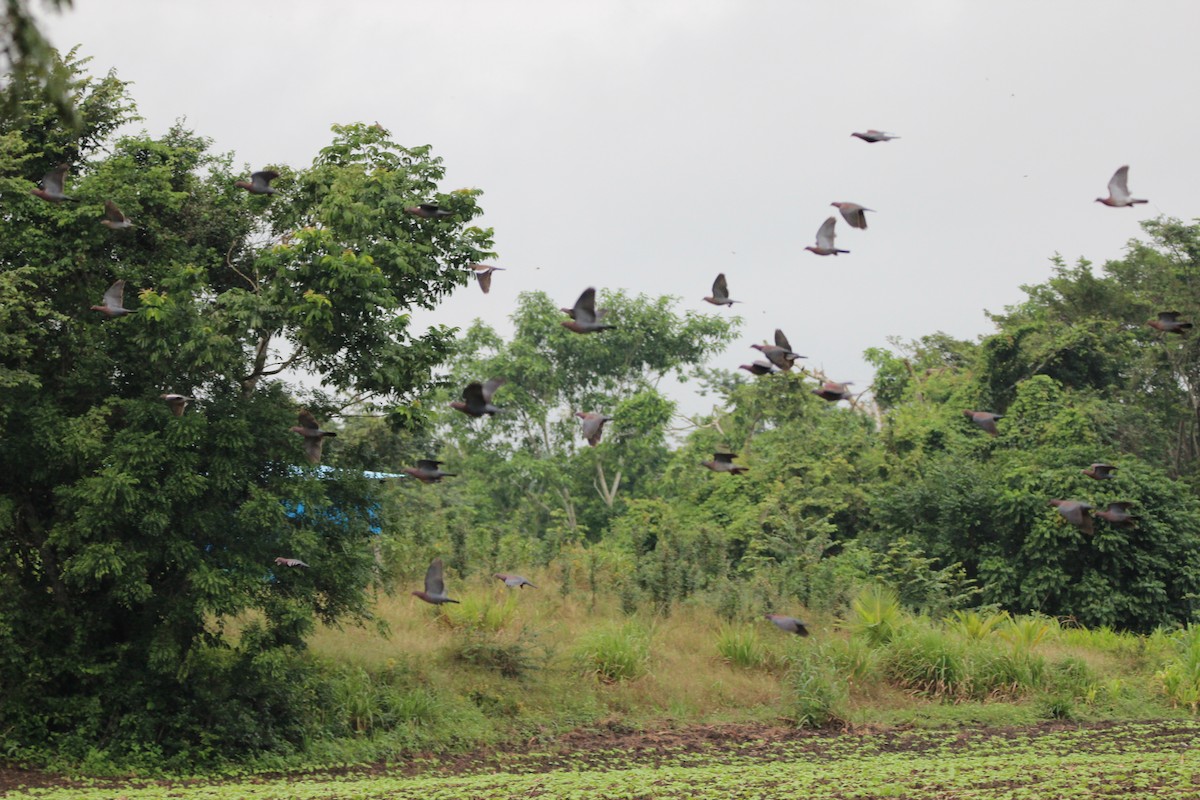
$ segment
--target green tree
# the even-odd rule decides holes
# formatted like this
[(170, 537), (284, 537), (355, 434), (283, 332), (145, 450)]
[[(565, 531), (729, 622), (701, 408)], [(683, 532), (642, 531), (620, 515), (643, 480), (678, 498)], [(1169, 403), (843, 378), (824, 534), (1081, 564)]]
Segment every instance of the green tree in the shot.
[[(0, 677), (6, 690), (0, 724), (16, 741), (50, 743), (68, 753), (93, 743), (156, 742), (167, 753), (211, 754), (212, 749), (269, 747), (298, 739), (296, 708), (312, 697), (286, 691), (285, 667), (317, 620), (369, 619), (367, 588), (378, 573), (370, 529), (376, 525), (377, 488), (354, 472), (325, 473), (309, 467), (294, 434), (298, 390), (279, 380), (289, 374), (321, 382), (302, 402), (326, 422), (346, 403), (393, 407), (424, 391), (434, 366), (450, 351), (454, 331), (439, 327), (419, 336), (410, 329), (408, 308), (429, 307), (466, 280), (465, 265), (488, 254), (490, 231), (467, 226), (480, 213), (474, 190), (441, 194), (442, 166), (426, 147), (402, 148), (374, 125), (335, 126), (333, 141), (306, 170), (279, 168), (278, 195), (253, 198), (235, 188), (231, 159), (210, 153), (208, 141), (178, 126), (159, 138), (139, 136), (104, 142), (112, 123), (132, 113), (132, 105), (114, 76), (96, 82), (75, 73), (86, 131), (54, 151), (55, 135), (23, 124), (53, 116), (24, 98), (23, 112), (0, 123), (0, 192), (5, 197), (6, 235), (0, 241), (0, 304), (4, 349), (0, 356)], [(75, 204), (47, 204), (28, 193), (45, 163), (70, 162)], [(126, 303), (138, 313), (110, 320), (87, 310), (116, 278), (127, 282)], [(106, 199), (114, 200), (138, 226), (112, 232), (98, 223)], [(448, 221), (425, 221), (404, 214), (403, 207), (430, 200), (455, 212)], [(198, 398), (182, 417), (173, 417), (158, 395), (172, 390)], [(254, 610), (258, 620), (233, 644), (223, 633), (225, 622)], [(292, 571), (273, 564), (276, 556), (300, 557), (313, 568)]]
[[(475, 493), (482, 518), (507, 521), (518, 530), (572, 538), (599, 535), (626, 496), (636, 496), (666, 458), (666, 434), (675, 406), (657, 387), (662, 378), (672, 374), (684, 376), (732, 340), (736, 323), (717, 316), (673, 311), (673, 300), (601, 291), (598, 306), (607, 307), (616, 329), (585, 336), (566, 331), (559, 323), (566, 318), (544, 293), (522, 293), (513, 317), (515, 331), (512, 340), (504, 343), (491, 329), (478, 323), (466, 332), (461, 357), (455, 362), (447, 391), (455, 397), (469, 381), (505, 378), (494, 401), (506, 411), (490, 419), (472, 420), (454, 411), (445, 410), (447, 453), (479, 482)], [(615, 418), (605, 427), (602, 443), (591, 449), (581, 437), (577, 411), (600, 412)]]

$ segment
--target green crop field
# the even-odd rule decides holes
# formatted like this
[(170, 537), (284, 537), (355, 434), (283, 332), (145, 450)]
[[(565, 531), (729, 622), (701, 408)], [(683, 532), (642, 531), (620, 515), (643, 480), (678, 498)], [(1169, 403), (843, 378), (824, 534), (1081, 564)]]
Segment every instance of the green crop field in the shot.
[(246, 778), (224, 782), (161, 782), (130, 784), (109, 781), (14, 790), (6, 797), (48, 800), (146, 800), (176, 797), (200, 800), (298, 800), (512, 798), (722, 798), (1104, 798), (1194, 798), (1200, 796), (1200, 754), (1194, 746), (1200, 734), (1200, 722), (1174, 721), (1087, 726), (828, 734), (764, 729), (753, 735), (710, 729), (635, 737), (600, 737), (564, 745), (554, 752), (503, 753), (331, 774)]

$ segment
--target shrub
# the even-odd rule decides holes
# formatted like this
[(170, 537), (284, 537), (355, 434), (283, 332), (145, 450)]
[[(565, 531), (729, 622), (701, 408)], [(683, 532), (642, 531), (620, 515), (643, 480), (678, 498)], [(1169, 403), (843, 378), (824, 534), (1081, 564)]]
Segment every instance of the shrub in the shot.
[(650, 648), (650, 636), (648, 631), (636, 621), (631, 620), (621, 625), (598, 628), (588, 632), (578, 643), (574, 652), (576, 662), (584, 673), (591, 674), (601, 681), (611, 683), (638, 678), (646, 673), (649, 664)]
[(496, 672), (506, 678), (521, 678), (538, 669), (544, 660), (545, 652), (537, 653), (532, 635), (523, 630), (515, 636), (478, 630), (468, 629), (456, 637), (449, 649), (449, 656), (457, 662)]
[(903, 620), (903, 613), (895, 592), (884, 586), (876, 584), (868, 587), (858, 594), (852, 604), (851, 630), (857, 635), (862, 636), (872, 647), (881, 647), (891, 641), (901, 627)]
[(957, 610), (952, 613), (952, 618), (945, 623), (947, 629), (955, 632), (969, 640), (981, 640), (992, 635), (1000, 625), (1009, 619), (1007, 612), (986, 615), (974, 610), (969, 611)]
[(740, 626), (722, 626), (718, 635), (717, 650), (725, 661), (736, 666), (746, 668), (756, 668), (763, 665), (766, 655), (760, 638), (756, 628), (744, 625)]
[(1010, 619), (1008, 624), (1000, 632), (1000, 636), (1010, 643), (1015, 649), (1027, 651), (1031, 650), (1041, 643), (1050, 631), (1053, 620), (1044, 617), (1034, 616), (1022, 616)]

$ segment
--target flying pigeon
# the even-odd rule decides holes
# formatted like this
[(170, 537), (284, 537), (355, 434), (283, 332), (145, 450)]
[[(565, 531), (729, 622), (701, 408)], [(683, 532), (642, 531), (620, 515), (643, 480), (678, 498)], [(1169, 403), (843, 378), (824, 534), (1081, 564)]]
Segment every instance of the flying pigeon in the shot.
[(122, 316), (137, 312), (123, 307), (123, 300), (125, 285), (125, 280), (117, 280), (105, 291), (101, 305), (91, 305), (90, 310), (98, 311), (110, 318)]
[(796, 634), (803, 637), (809, 636), (809, 632), (805, 623), (798, 619), (790, 616), (772, 613), (768, 613), (764, 616), (782, 630), (787, 632)]
[(578, 417), (582, 420), (582, 432), (584, 437), (591, 446), (596, 446), (600, 442), (604, 424), (609, 421), (613, 421), (613, 417), (593, 412), (578, 412), (574, 415)]
[(712, 296), (707, 296), (702, 299), (711, 304), (721, 306), (721, 305), (730, 306), (736, 302), (741, 302), (730, 299), (725, 274), (720, 272), (715, 280), (712, 287)]
[(750, 470), (745, 466), (732, 464), (737, 455), (732, 453), (723, 453), (719, 452), (714, 453), (713, 460), (701, 462), (701, 465), (715, 472), (726, 472), (737, 475)]
[(850, 136), (859, 138), (869, 143), (884, 142), (901, 138), (901, 137), (878, 130), (870, 129), (864, 132), (854, 132)]
[(848, 387), (854, 382), (845, 382), (841, 383), (833, 381), (824, 381), (819, 389), (810, 390), (812, 393), (825, 400), (831, 402), (837, 402), (841, 400), (851, 400), (852, 394)]
[(249, 193), (259, 195), (273, 195), (277, 191), (269, 185), (271, 181), (279, 177), (278, 173), (272, 170), (263, 170), (252, 173), (250, 181), (238, 181), (234, 183), (235, 187), (247, 190)]
[(795, 360), (806, 357), (793, 351), (787, 338), (780, 329), (775, 329), (775, 345), (765, 345), (755, 344), (750, 346), (754, 349), (759, 350), (770, 362), (783, 371), (790, 371)]
[(285, 557), (277, 557), (273, 560), (275, 564), (282, 566), (294, 568), (298, 567), (303, 568), (307, 568), (310, 566), (300, 559)]
[(65, 177), (69, 169), (69, 165), (61, 164), (45, 174), (39, 183), (39, 187), (31, 190), (32, 194), (44, 200), (54, 203), (64, 201), (76, 201), (75, 197), (70, 197), (64, 194), (64, 185)]
[(416, 467), (409, 467), (403, 468), (403, 472), (417, 479), (423, 483), (435, 483), (440, 482), (443, 477), (453, 477), (457, 474), (444, 472), (440, 468), (441, 461), (429, 459), (419, 459)]
[(308, 410), (301, 410), (298, 414), (299, 425), (291, 427), (290, 430), (304, 437), (304, 446), (307, 457), (310, 463), (316, 464), (320, 462), (324, 437), (336, 437), (338, 433), (321, 430), (314, 416)]
[(1059, 514), (1063, 516), (1067, 522), (1078, 528), (1084, 533), (1090, 535), (1094, 532), (1093, 521), (1088, 512), (1094, 507), (1089, 504), (1081, 501), (1053, 499), (1049, 501), (1049, 505), (1056, 507)]
[(417, 205), (404, 208), (404, 211), (409, 214), (424, 219), (442, 219), (453, 216), (454, 212), (440, 207), (439, 205), (430, 203), (422, 203)]
[(1140, 517), (1129, 513), (1132, 503), (1121, 501), (1115, 501), (1108, 504), (1107, 510), (1094, 512), (1092, 516), (1103, 519), (1113, 525), (1129, 527), (1133, 525)]
[(1089, 468), (1085, 470), (1081, 470), (1082, 474), (1096, 480), (1107, 480), (1116, 477), (1111, 473), (1118, 469), (1116, 466), (1104, 463), (1092, 463)]
[(526, 586), (536, 589), (539, 588), (522, 576), (513, 574), (498, 573), (493, 575), (496, 579), (500, 580), (507, 586), (511, 588), (522, 588)]
[(1096, 198), (1096, 201), (1110, 207), (1125, 207), (1149, 202), (1144, 199), (1133, 199), (1127, 185), (1129, 166), (1122, 166), (1114, 174), (1108, 184), (1109, 197), (1105, 198)]
[(568, 329), (576, 333), (585, 334), (598, 332), (615, 328), (616, 326), (600, 323), (595, 310), (595, 289), (589, 286), (580, 296), (573, 307), (570, 321), (562, 321), (561, 324)]
[(834, 255), (841, 253), (849, 253), (850, 251), (836, 248), (834, 243), (836, 236), (835, 232), (836, 218), (830, 216), (819, 228), (816, 238), (816, 247), (809, 246), (804, 249), (821, 256)]
[(963, 410), (963, 415), (991, 435), (996, 436), (999, 432), (995, 422), (1005, 416), (985, 411), (981, 411)]
[(854, 228), (863, 229), (867, 228), (867, 221), (864, 212), (873, 210), (851, 202), (834, 202), (830, 204), (840, 210), (842, 216), (849, 225)]
[(424, 591), (413, 591), (411, 594), (430, 604), (439, 605), (446, 603), (459, 603), (459, 601), (451, 599), (446, 596), (443, 574), (443, 564), (441, 558), (435, 558), (431, 563), (426, 574), (424, 584)]
[(775, 373), (778, 369), (768, 361), (757, 360), (749, 365), (739, 365), (739, 369), (743, 369), (756, 376), (761, 376)]
[(1147, 321), (1147, 325), (1161, 332), (1168, 333), (1174, 333), (1180, 335), (1185, 335), (1186, 330), (1193, 328), (1193, 323), (1189, 322), (1182, 322), (1178, 320), (1181, 312), (1175, 311), (1164, 311), (1158, 313), (1157, 319)]
[(182, 417), (187, 406), (194, 398), (179, 394), (167, 393), (160, 396), (168, 405), (174, 416), (178, 417)]
[(131, 228), (133, 224), (111, 200), (105, 200), (105, 219), (101, 220), (101, 224), (113, 230), (119, 230)]
[(470, 267), (474, 272), (481, 290), (485, 294), (489, 293), (493, 271), (504, 271), (504, 268), (482, 264), (471, 264)]
[(483, 383), (477, 382), (470, 383), (462, 392), (463, 401), (453, 401), (449, 405), (453, 408), (471, 416), (478, 418), (486, 414), (493, 415), (502, 411), (503, 409), (492, 404), (491, 400), (496, 390), (506, 382), (504, 378), (493, 378)]

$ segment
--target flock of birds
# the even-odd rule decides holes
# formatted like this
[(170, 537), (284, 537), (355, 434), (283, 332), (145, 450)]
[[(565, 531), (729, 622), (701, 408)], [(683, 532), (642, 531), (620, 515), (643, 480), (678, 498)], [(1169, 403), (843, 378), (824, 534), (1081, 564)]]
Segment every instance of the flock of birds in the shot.
[[(1096, 511), (1094, 505), (1078, 500), (1049, 500), (1067, 522), (1089, 535), (1094, 531), (1093, 516), (1116, 526), (1132, 526), (1140, 518), (1130, 513), (1132, 502), (1110, 501), (1106, 510)], [(563, 327), (579, 335), (596, 334), (617, 327), (605, 321), (608, 309), (595, 309), (595, 288), (586, 288), (572, 307), (560, 309), (570, 318), (561, 322)], [(773, 344), (752, 344), (765, 358), (739, 367), (758, 377), (791, 370), (797, 360), (806, 357), (795, 352), (782, 330), (776, 329)], [(462, 399), (449, 403), (452, 408), (474, 418), (494, 415), (504, 410), (491, 401), (505, 379), (496, 378), (468, 384), (462, 391)], [(301, 436), (307, 460), (319, 464), (324, 440), (338, 433), (322, 429), (312, 413), (302, 409), (291, 431)], [(434, 605), (460, 602), (447, 596), (442, 559), (436, 557), (427, 569), (423, 590), (411, 594)], [(50, 203), (78, 200), (64, 193), (68, 167), (65, 163), (47, 172), (31, 193)], [(1128, 166), (1119, 167), (1108, 183), (1108, 195), (1095, 201), (1110, 207), (1131, 207), (1148, 201), (1134, 198), (1128, 190)], [(105, 290), (101, 303), (90, 307), (110, 319), (138, 312), (124, 306), (125, 280), (117, 280)], [(850, 251), (835, 247), (837, 217), (831, 215), (818, 228), (815, 245), (804, 249), (820, 256), (846, 254)], [(582, 435), (592, 447), (600, 443), (604, 426), (614, 418), (598, 412), (579, 411)], [(456, 474), (442, 471), (440, 460), (420, 459), (415, 467), (405, 467), (403, 472), (423, 483), (435, 483)], [(1194, 324), (1179, 319), (1181, 312), (1164, 310), (1146, 324), (1163, 333), (1184, 335)], [(254, 195), (274, 195), (271, 181), (279, 177), (276, 171), (263, 170), (252, 173), (249, 181), (238, 180), (234, 185)], [(822, 384), (811, 392), (829, 402), (854, 401), (849, 382), (830, 381), (821, 376)], [(735, 453), (717, 452), (701, 465), (715, 472), (739, 475), (750, 468), (734, 463)], [(868, 208), (853, 202), (833, 202), (844, 220), (853, 228), (866, 230)], [(127, 230), (135, 225), (111, 200), (105, 200), (102, 224), (114, 231)], [(431, 202), (405, 207), (405, 212), (421, 219), (437, 221), (452, 217), (455, 213)], [(987, 411), (963, 410), (969, 420), (993, 437), (1000, 433), (996, 423), (1004, 416)], [(731, 306), (738, 301), (731, 299), (725, 274), (718, 274), (705, 301), (716, 306)], [(794, 617), (769, 612), (765, 617), (785, 632), (808, 636), (807, 624)], [(503, 268), (485, 264), (471, 264), (471, 268), (483, 293), (489, 293), (493, 274)], [(160, 395), (177, 418), (195, 398), (173, 392)], [(1113, 480), (1116, 466), (1097, 462), (1082, 473), (1097, 481)], [(872, 144), (901, 138), (893, 134), (872, 129), (850, 135)], [(493, 576), (510, 588), (537, 587), (521, 575), (499, 572)], [(276, 565), (292, 568), (306, 568), (310, 566), (299, 558), (277, 557)]]

